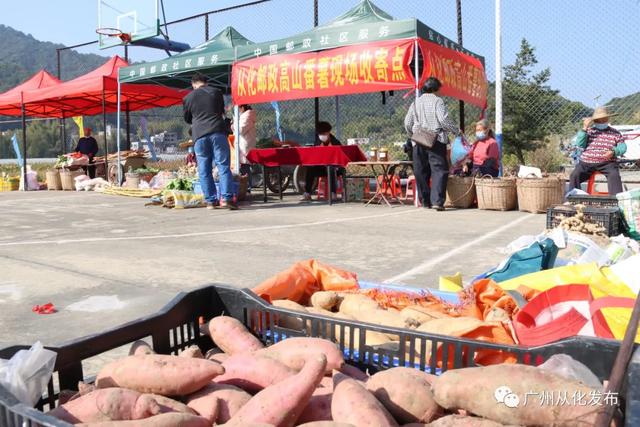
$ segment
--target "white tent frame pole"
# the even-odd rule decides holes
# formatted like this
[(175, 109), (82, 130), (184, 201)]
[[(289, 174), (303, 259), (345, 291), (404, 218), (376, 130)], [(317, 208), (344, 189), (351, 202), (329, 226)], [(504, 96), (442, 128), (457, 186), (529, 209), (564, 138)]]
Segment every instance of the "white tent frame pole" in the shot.
[[(240, 175), (240, 119), (239, 106), (234, 104), (234, 131), (235, 137), (234, 141), (235, 161), (235, 170), (238, 175)], [(237, 46), (234, 49), (234, 64), (237, 60)], [(232, 74), (233, 70), (231, 67), (230, 74)]]
[[(121, 118), (121, 87), (119, 75), (118, 74), (117, 95), (117, 132), (116, 136), (117, 144), (117, 172), (118, 186), (120, 186), (122, 182), (121, 163), (121, 138), (120, 134)], [(105, 153), (105, 156), (108, 156), (108, 153)]]
[(495, 125), (496, 141), (498, 144), (500, 155), (500, 175), (502, 175), (503, 132), (503, 108), (502, 65), (502, 39), (501, 16), (501, 0), (495, 0)]

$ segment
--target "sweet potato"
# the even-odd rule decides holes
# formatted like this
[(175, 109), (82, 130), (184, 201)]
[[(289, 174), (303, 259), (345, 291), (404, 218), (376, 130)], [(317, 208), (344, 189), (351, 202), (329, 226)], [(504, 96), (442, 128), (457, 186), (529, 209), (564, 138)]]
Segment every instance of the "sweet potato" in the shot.
[(218, 384), (211, 382), (205, 388), (187, 397), (187, 406), (196, 411), (197, 413), (213, 422), (220, 424), (225, 423), (231, 419), (237, 412), (242, 407), (251, 399), (251, 395), (239, 388), (234, 386), (222, 384)]
[(428, 321), (440, 318), (444, 318), (448, 316), (439, 311), (425, 307), (417, 305), (414, 305), (403, 308), (400, 312), (401, 317), (407, 321), (407, 320), (416, 324), (422, 324)]
[(153, 394), (149, 394), (158, 404), (160, 407), (160, 413), (167, 413), (174, 412), (191, 414), (196, 415), (196, 412), (183, 403), (178, 401), (161, 395)]
[(240, 321), (232, 317), (226, 316), (218, 316), (210, 320), (208, 327), (209, 334), (216, 345), (222, 350), (229, 355), (237, 353), (248, 352), (252, 352), (264, 348), (264, 345), (253, 335), (252, 335)]
[(367, 389), (380, 401), (399, 423), (428, 422), (440, 416), (443, 411), (435, 401), (431, 389), (431, 383), (436, 377), (426, 373), (412, 368), (398, 367), (379, 372), (370, 377), (366, 384)]
[(477, 417), (453, 414), (438, 419), (428, 424), (409, 424), (402, 427), (417, 427), (421, 426), (436, 427), (505, 427), (505, 425), (500, 423), (486, 419)]
[(357, 380), (365, 382), (370, 379), (369, 375), (356, 367), (352, 365), (345, 363), (340, 370), (341, 373)]
[(277, 360), (267, 357), (263, 357), (253, 354), (237, 354), (231, 356), (222, 363), (225, 373), (213, 379), (213, 381), (220, 384), (227, 384), (236, 386), (252, 394), (254, 394), (263, 389), (279, 382), (295, 374), (297, 372)]
[[(394, 309), (381, 309), (375, 301), (363, 295), (355, 294), (351, 294), (345, 296), (340, 305), (340, 312), (351, 316), (359, 321), (391, 327), (400, 328), (405, 328), (419, 325), (410, 319), (405, 320), (400, 314), (400, 312)], [(393, 335), (389, 338), (394, 339)]]
[(151, 355), (129, 356), (105, 365), (99, 373), (96, 379), (97, 388), (116, 387), (122, 387), (138, 391), (142, 393), (152, 393), (170, 396), (184, 395), (192, 393), (202, 388), (215, 377), (224, 373), (224, 369), (218, 364), (208, 360), (153, 354)]
[[(355, 350), (359, 350), (360, 344), (360, 328), (353, 328), (340, 325), (336, 325), (334, 334), (337, 341), (347, 348), (351, 347), (351, 336), (353, 333), (353, 347)], [(386, 334), (375, 331), (365, 330), (365, 345), (374, 347), (391, 342), (390, 337)], [(340, 312), (334, 313), (334, 317), (345, 320), (356, 320), (355, 318), (347, 314)]]
[(327, 360), (326, 367), (326, 373), (331, 373), (333, 369), (340, 369), (344, 363), (343, 354), (336, 345), (330, 341), (321, 338), (303, 337), (292, 337), (284, 340), (257, 352), (256, 354), (270, 357), (279, 361), (289, 367), (297, 371), (301, 370), (309, 357), (320, 353), (324, 354)]
[(149, 395), (141, 394), (136, 391), (118, 388), (108, 388), (106, 389), (96, 390), (62, 405), (48, 412), (48, 414), (64, 421), (71, 423), (124, 420), (136, 420), (148, 417), (160, 413), (160, 405)]
[(359, 382), (336, 371), (333, 376), (334, 382), (334, 387), (331, 408), (332, 417), (333, 421), (353, 424), (355, 427), (366, 426), (391, 427), (397, 427), (398, 425), (391, 415), (379, 401)]
[(208, 351), (205, 356), (205, 359), (213, 361), (219, 364), (221, 364), (230, 357), (229, 356), (229, 355), (216, 348)]
[[(305, 322), (300, 317), (294, 317), (290, 315), (275, 315), (275, 323), (283, 327), (296, 330), (302, 330)], [(282, 308), (294, 311), (307, 312), (306, 308), (299, 304), (295, 302), (288, 300), (274, 300), (272, 303), (275, 307)]]
[(129, 351), (129, 355), (136, 355), (155, 354), (155, 353), (152, 348), (148, 343), (143, 340), (136, 340), (132, 345)]
[(342, 299), (338, 307), (339, 312), (347, 314), (354, 317), (358, 312), (366, 310), (376, 310), (380, 308), (377, 302), (370, 298), (364, 295), (356, 294), (344, 294)]
[(303, 410), (301, 415), (297, 421), (297, 423), (306, 423), (314, 421), (329, 421), (332, 419), (331, 410), (331, 404), (333, 391), (332, 388), (318, 387), (313, 393), (309, 401)]
[(61, 405), (75, 398), (79, 397), (79, 395), (77, 391), (70, 390), (66, 389), (59, 391), (58, 400), (58, 404)]
[[(574, 396), (591, 396), (596, 390), (576, 381), (566, 379), (531, 366), (511, 364), (500, 364), (490, 366), (449, 370), (434, 380), (432, 384), (435, 399), (438, 404), (448, 410), (462, 409), (479, 416), (504, 424), (533, 425), (581, 426), (593, 424), (599, 406), (573, 404), (570, 399)], [(545, 396), (554, 396), (546, 404), (540, 405), (540, 399)], [(559, 396), (568, 396), (569, 403), (564, 405)], [(497, 397), (504, 399), (504, 403), (497, 402)]]
[(211, 423), (207, 420), (205, 418), (190, 414), (182, 413), (166, 413), (139, 420), (127, 421), (113, 421), (82, 424), (77, 424), (77, 426), (84, 427), (211, 427)]
[(203, 355), (201, 350), (197, 345), (193, 345), (183, 350), (179, 355), (180, 357), (195, 358), (200, 359), (204, 359), (204, 355)]
[(327, 363), (327, 358), (322, 354), (315, 354), (307, 357), (303, 367), (299, 373), (263, 390), (257, 394), (244, 406), (238, 412), (229, 422), (229, 426), (244, 426), (250, 423), (269, 423), (279, 427), (293, 427), (310, 399), (314, 391), (323, 377)]
[(311, 297), (310, 301), (312, 306), (326, 310), (331, 311), (341, 302), (342, 298), (336, 292), (332, 291), (319, 291), (314, 293)]
[(303, 424), (298, 425), (298, 427), (355, 427), (353, 424), (343, 423), (331, 421), (314, 421), (316, 422), (311, 422)]

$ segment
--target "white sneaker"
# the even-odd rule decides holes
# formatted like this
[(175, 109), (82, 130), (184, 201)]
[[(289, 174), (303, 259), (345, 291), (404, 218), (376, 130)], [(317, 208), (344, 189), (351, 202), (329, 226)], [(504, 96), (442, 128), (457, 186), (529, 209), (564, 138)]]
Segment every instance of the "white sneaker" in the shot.
[(310, 194), (305, 192), (300, 200), (303, 201), (311, 201), (311, 196)]

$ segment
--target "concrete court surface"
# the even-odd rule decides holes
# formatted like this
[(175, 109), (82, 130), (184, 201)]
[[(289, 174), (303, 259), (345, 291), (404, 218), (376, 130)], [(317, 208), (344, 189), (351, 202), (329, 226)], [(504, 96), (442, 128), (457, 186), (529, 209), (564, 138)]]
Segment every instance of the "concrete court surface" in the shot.
[[(296, 195), (266, 204), (256, 201), (237, 212), (200, 209), (174, 210), (144, 205), (148, 200), (83, 192), (0, 193), (0, 348), (16, 343), (27, 344), (40, 340), (45, 344), (54, 344), (103, 330), (156, 311), (179, 292), (215, 282), (251, 287), (300, 260), (314, 258), (357, 273), (360, 279), (377, 282), (386, 281), (424, 288), (437, 286), (438, 276), (462, 271), (466, 280), (497, 264), (503, 257), (499, 250), (520, 235), (540, 233), (545, 227), (545, 216), (516, 212), (497, 212), (474, 210), (451, 210), (444, 213), (410, 207), (365, 206), (353, 203), (329, 206), (324, 203), (300, 204)], [(50, 315), (32, 313), (32, 305), (53, 302), (60, 312)]]

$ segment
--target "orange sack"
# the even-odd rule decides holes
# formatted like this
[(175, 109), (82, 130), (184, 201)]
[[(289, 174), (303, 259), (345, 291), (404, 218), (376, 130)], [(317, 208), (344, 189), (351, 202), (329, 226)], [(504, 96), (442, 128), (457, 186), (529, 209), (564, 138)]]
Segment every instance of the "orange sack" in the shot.
[(287, 299), (306, 306), (311, 295), (318, 291), (342, 291), (355, 290), (359, 288), (356, 274), (330, 266), (312, 259), (299, 262), (287, 269), (266, 280), (251, 290), (255, 293), (268, 301), (283, 299)]

